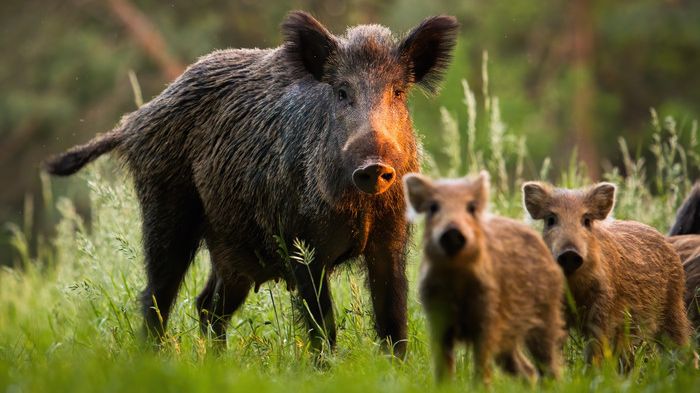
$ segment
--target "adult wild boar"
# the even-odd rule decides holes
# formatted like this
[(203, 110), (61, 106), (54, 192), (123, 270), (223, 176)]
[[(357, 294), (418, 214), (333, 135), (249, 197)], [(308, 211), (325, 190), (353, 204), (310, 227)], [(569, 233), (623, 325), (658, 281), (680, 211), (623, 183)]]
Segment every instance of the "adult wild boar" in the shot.
[[(133, 175), (142, 213), (147, 282), (142, 298), (146, 331), (163, 336), (173, 300), (202, 239), (208, 247), (213, 265), (209, 281), (197, 300), (202, 328), (225, 340), (226, 323), (253, 287), (272, 279), (285, 279), (309, 306), (304, 308), (313, 348), (320, 349), (323, 336), (334, 344), (335, 329), (328, 275), (337, 264), (359, 257), (364, 261), (380, 339), (390, 341), (399, 355), (405, 351), (407, 283), (404, 270), (408, 233), (401, 182), (394, 181), (405, 173), (418, 170), (417, 145), (407, 107), (407, 92), (416, 84), (433, 93), (448, 64), (458, 28), (455, 17), (442, 16), (427, 18), (399, 41), (385, 26), (363, 25), (351, 28), (342, 37), (331, 34), (323, 25), (305, 12), (291, 12), (282, 24), (284, 43), (275, 49), (237, 49), (217, 51), (201, 58), (152, 101), (124, 117), (115, 129), (46, 162), (47, 171), (56, 175), (70, 175), (102, 154), (115, 149)], [(315, 249), (315, 259), (309, 267), (296, 263), (285, 265), (278, 254), (274, 236), (279, 234), (290, 245), (295, 238), (303, 239)]]
[(700, 182), (697, 182), (677, 212), (676, 219), (669, 233), (668, 241), (672, 244), (681, 258), (685, 272), (685, 303), (689, 318), (696, 332), (700, 332)]

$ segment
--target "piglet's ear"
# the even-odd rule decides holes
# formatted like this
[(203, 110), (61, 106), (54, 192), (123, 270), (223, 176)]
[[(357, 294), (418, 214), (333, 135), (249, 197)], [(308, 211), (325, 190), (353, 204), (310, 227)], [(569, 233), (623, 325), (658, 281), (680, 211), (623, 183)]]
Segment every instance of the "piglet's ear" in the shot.
[(477, 204), (476, 209), (480, 212), (484, 210), (488, 204), (490, 192), (490, 174), (486, 171), (482, 170), (473, 182), (475, 189), (475, 193)]
[(328, 61), (330, 56), (337, 50), (337, 42), (334, 36), (319, 22), (310, 15), (301, 11), (292, 11), (287, 16), (282, 25), (282, 29), (288, 53), (292, 61), (300, 66), (306, 71), (312, 74), (316, 80), (321, 81), (323, 77), (324, 67)]
[(585, 203), (593, 219), (600, 220), (606, 219), (614, 207), (615, 201), (616, 186), (613, 183), (602, 182), (591, 187), (586, 194), (585, 199)]
[(549, 210), (549, 206), (551, 198), (550, 186), (541, 182), (525, 182), (522, 187), (523, 197), (523, 205), (533, 219), (537, 220), (544, 219)]
[(438, 85), (451, 60), (452, 51), (455, 45), (459, 25), (455, 17), (449, 16), (434, 16), (426, 19), (413, 29), (407, 35), (399, 45), (398, 49), (400, 58), (408, 64), (413, 81), (421, 86), (430, 93), (437, 93)]
[(421, 214), (427, 210), (429, 201), (433, 193), (433, 186), (432, 182), (428, 177), (415, 173), (410, 173), (403, 176), (404, 191), (409, 209), (409, 217), (414, 213)]

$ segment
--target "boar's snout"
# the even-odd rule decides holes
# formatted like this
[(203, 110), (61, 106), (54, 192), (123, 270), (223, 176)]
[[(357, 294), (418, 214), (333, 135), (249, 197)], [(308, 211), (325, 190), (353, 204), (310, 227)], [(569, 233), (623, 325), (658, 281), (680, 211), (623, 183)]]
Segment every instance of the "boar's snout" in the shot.
[(354, 185), (361, 191), (368, 194), (376, 195), (384, 192), (394, 183), (396, 176), (394, 168), (390, 166), (378, 163), (374, 163), (360, 167), (353, 172), (352, 179)]
[(466, 243), (466, 239), (464, 235), (458, 230), (454, 228), (450, 228), (441, 235), (438, 242), (448, 256), (453, 256), (460, 252), (464, 247)]
[(583, 258), (579, 253), (574, 250), (569, 249), (563, 252), (557, 257), (557, 262), (562, 268), (566, 276), (568, 276), (575, 272), (583, 263)]

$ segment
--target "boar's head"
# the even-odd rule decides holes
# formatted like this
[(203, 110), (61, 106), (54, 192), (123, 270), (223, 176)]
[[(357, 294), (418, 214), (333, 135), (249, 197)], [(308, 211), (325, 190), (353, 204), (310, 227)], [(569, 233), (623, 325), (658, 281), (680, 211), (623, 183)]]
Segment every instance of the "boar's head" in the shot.
[(281, 27), (285, 36), (285, 46), (291, 66), (314, 83), (323, 85), (322, 96), (327, 108), (325, 134), (318, 136), (325, 148), (321, 158), (335, 169), (319, 175), (326, 194), (335, 195), (349, 190), (367, 195), (380, 195), (396, 184), (396, 179), (417, 165), (417, 146), (407, 105), (407, 96), (413, 85), (419, 85), (432, 94), (446, 69), (455, 43), (458, 25), (455, 17), (441, 16), (426, 19), (401, 39), (396, 39), (387, 28), (377, 25), (362, 25), (351, 28), (342, 36), (335, 36), (310, 15), (302, 12), (291, 12)]

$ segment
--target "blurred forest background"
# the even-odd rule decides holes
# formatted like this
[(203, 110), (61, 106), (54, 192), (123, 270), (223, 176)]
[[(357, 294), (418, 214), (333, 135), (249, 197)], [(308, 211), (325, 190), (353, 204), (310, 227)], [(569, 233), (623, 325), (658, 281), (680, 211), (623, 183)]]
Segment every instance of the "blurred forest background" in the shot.
[[(381, 22), (399, 35), (432, 14), (455, 14), (462, 24), (458, 49), (441, 93), (436, 99), (413, 93), (412, 106), (416, 128), (440, 162), (441, 106), (464, 124), (467, 116), (461, 80), (465, 78), (476, 92), (483, 91), (482, 68), (484, 53), (488, 51), (488, 90), (500, 98), (501, 116), (511, 132), (526, 136), (532, 167), (550, 156), (556, 173), (568, 162), (576, 146), (594, 180), (603, 168), (619, 164), (617, 137), (623, 136), (638, 155), (645, 156), (651, 138), (650, 109), (676, 117), (682, 137), (688, 137), (700, 113), (700, 0), (546, 0), (540, 1), (412, 0), (371, 1), (367, 0), (287, 1), (228, 0), (173, 1), (137, 0), (8, 0), (0, 2), (0, 163), (0, 222), (22, 222), (35, 233), (51, 223), (51, 208), (42, 207), (41, 182), (38, 169), (41, 159), (110, 129), (123, 114), (136, 108), (130, 75), (138, 79), (145, 101), (155, 96), (189, 64), (214, 49), (233, 47), (273, 47), (280, 44), (279, 24), (290, 9), (308, 10), (339, 35), (348, 25)], [(77, 180), (56, 180), (53, 191), (73, 198), (87, 216), (85, 190)], [(11, 260), (4, 232), (0, 237), (0, 263)]]

